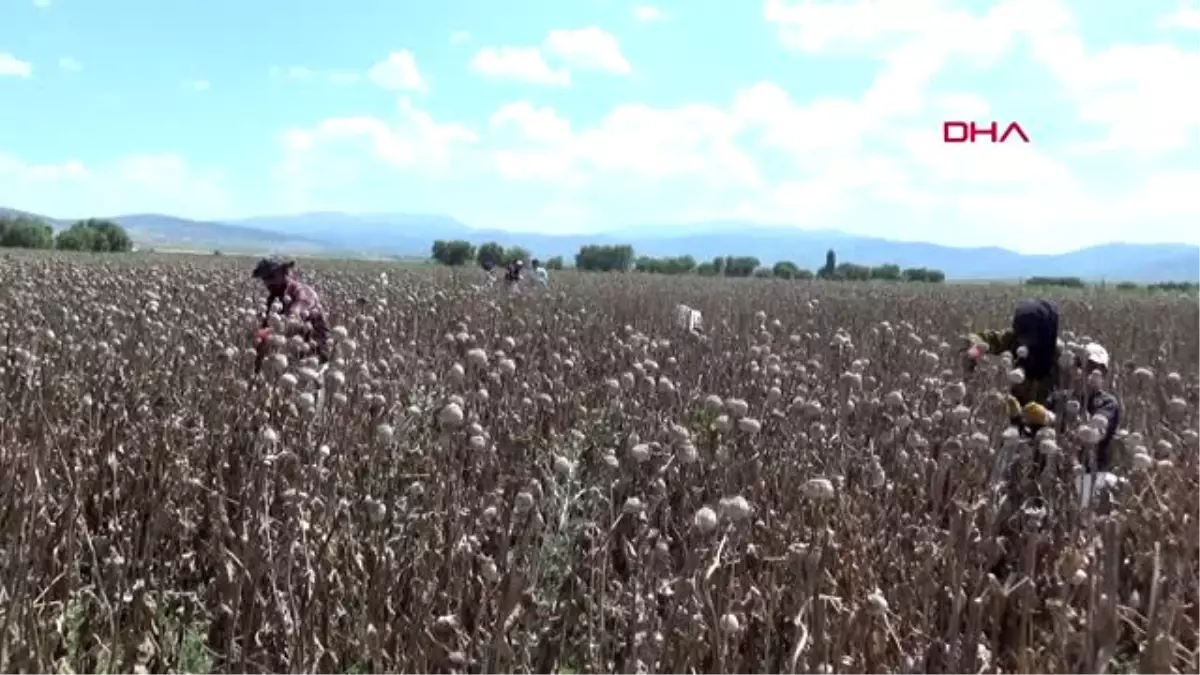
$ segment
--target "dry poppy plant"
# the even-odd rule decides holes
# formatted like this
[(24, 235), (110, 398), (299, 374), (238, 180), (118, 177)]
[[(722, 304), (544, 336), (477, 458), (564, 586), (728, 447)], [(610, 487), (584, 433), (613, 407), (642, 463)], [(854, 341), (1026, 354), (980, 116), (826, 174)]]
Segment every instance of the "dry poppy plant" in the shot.
[[(333, 362), (321, 370), (277, 317), (257, 375), (253, 317), (261, 298), (243, 259), (175, 256), (95, 257), (12, 254), (0, 262), (0, 670), (7, 672), (1094, 672), (1197, 672), (1198, 306), (1193, 297), (1090, 291), (1059, 295), (1069, 349), (1098, 338), (1114, 354), (1113, 385), (1126, 406), (1115, 466), (1127, 483), (1084, 508), (1075, 490), (1081, 460), (1097, 440), (1087, 420), (1071, 419), (1030, 443), (1008, 436), (1002, 402), (1012, 364), (994, 357), (964, 377), (955, 339), (971, 326), (1003, 326), (1023, 290), (1004, 286), (865, 285), (560, 273), (551, 288), (510, 295), (479, 288), (470, 270), (404, 269), (375, 262), (304, 262), (300, 273), (320, 290), (334, 326)], [(704, 314), (702, 334), (679, 328), (676, 307), (682, 303)]]

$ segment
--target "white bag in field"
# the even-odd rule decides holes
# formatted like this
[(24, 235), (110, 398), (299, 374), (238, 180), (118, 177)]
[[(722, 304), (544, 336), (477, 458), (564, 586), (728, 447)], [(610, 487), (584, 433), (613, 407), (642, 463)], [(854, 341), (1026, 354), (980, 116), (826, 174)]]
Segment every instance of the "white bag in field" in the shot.
[(693, 333), (699, 333), (703, 328), (703, 318), (701, 312), (690, 307), (684, 304), (677, 304), (675, 311), (675, 320), (677, 325), (683, 329)]
[(1076, 478), (1076, 485), (1082, 507), (1087, 508), (1091, 503), (1094, 496), (1098, 496), (1114, 489), (1123, 484), (1125, 480), (1111, 473), (1105, 472), (1099, 472), (1092, 474), (1084, 474)]

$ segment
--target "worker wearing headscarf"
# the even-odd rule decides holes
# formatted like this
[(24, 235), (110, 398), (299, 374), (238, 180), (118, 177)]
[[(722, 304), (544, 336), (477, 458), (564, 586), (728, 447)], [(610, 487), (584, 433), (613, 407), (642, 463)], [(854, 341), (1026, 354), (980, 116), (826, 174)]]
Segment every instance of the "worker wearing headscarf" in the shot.
[[(276, 300), (281, 302), (283, 316), (303, 319), (307, 326), (306, 336), (315, 344), (317, 357), (325, 363), (329, 357), (329, 331), (324, 312), (317, 294), (313, 288), (292, 276), (292, 271), (295, 265), (294, 261), (283, 261), (271, 258), (264, 258), (257, 263), (252, 273), (252, 277), (262, 281), (268, 292), (267, 305), (268, 310)], [(264, 315), (263, 328), (267, 327), (267, 320)]]

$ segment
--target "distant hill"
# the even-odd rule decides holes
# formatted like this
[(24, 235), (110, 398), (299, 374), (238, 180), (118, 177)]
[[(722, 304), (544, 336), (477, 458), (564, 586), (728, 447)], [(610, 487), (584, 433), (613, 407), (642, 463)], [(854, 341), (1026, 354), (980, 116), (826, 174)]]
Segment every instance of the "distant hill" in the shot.
[[(785, 259), (812, 270), (823, 264), (826, 251), (833, 248), (839, 260), (867, 265), (892, 264), (940, 269), (951, 279), (1015, 279), (1033, 276), (1075, 276), (1090, 280), (1151, 282), (1200, 280), (1200, 247), (1183, 244), (1106, 244), (1063, 254), (1027, 255), (997, 247), (960, 248), (853, 235), (835, 230), (809, 230), (734, 220), (667, 224), (647, 224), (598, 234), (552, 235), (497, 229), (475, 229), (449, 216), (434, 214), (314, 212), (288, 215), (271, 215), (219, 222), (196, 221), (159, 214), (124, 215), (111, 218), (127, 229), (138, 246), (250, 252), (379, 256), (428, 256), (434, 239), (466, 239), (475, 243), (494, 241), (506, 246), (521, 245), (543, 259), (559, 255), (569, 259), (586, 244), (631, 244), (641, 256), (691, 255), (701, 261), (724, 255), (751, 255), (768, 265)], [(61, 228), (70, 221), (31, 214)], [(21, 212), (0, 208), (0, 214)]]
[[(240, 225), (191, 220), (162, 214), (131, 214), (104, 218), (122, 225), (138, 247), (193, 250), (220, 250), (228, 252), (245, 252), (276, 251), (282, 253), (311, 253), (329, 250), (329, 245), (323, 241), (279, 232), (275, 230), (254, 228)], [(56, 231), (70, 226), (76, 219), (58, 218), (0, 207), (0, 217), (24, 216), (39, 219), (51, 225)]]
[(413, 255), (428, 256), (434, 239), (461, 238), (472, 236), (475, 231), (449, 216), (409, 214), (388, 215), (352, 214), (337, 212), (312, 212), (292, 215), (252, 217), (228, 222), (234, 225), (321, 241), (328, 247), (365, 254), (380, 252), (395, 255)]
[(833, 248), (839, 260), (871, 265), (891, 263), (907, 267), (928, 267), (942, 270), (952, 279), (1015, 279), (1033, 276), (1077, 276), (1082, 278), (1150, 282), (1200, 279), (1200, 247), (1183, 244), (1108, 244), (1057, 255), (1028, 255), (997, 247), (956, 248), (927, 243), (898, 241), (853, 235), (834, 230), (806, 230), (741, 221), (710, 221), (690, 224), (646, 225), (599, 234), (553, 235), (501, 230), (474, 229), (448, 215), (310, 213), (235, 220), (237, 224), (322, 238), (348, 250), (385, 250), (392, 254), (427, 255), (433, 239), (467, 239), (473, 242), (496, 241), (506, 246), (519, 244), (544, 258), (560, 255), (570, 258), (584, 244), (632, 244), (639, 254), (658, 256), (689, 254), (702, 261), (720, 255), (753, 255), (768, 265), (785, 258), (811, 270), (823, 264), (826, 250)]
[(229, 251), (256, 251), (265, 249), (298, 253), (319, 251), (330, 248), (327, 244), (317, 239), (271, 230), (238, 225), (191, 220), (158, 214), (134, 214), (108, 218), (121, 225), (140, 246), (153, 247), (165, 247), (169, 246), (189, 248), (218, 249)]
[(0, 218), (19, 218), (21, 217), (38, 219), (48, 223), (57, 230), (61, 226), (69, 221), (60, 220), (29, 212), (11, 208), (0, 206)]

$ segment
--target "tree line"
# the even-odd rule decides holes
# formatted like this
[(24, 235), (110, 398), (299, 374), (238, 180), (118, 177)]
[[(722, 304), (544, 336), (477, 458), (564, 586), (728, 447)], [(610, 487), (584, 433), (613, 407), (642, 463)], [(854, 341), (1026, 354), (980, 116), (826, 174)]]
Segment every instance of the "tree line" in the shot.
[[(1180, 281), (1154, 283), (1143, 285), (1127, 281), (1123, 281), (1114, 284), (1115, 289), (1124, 291), (1143, 290), (1154, 292), (1189, 292), (1194, 293), (1200, 291), (1200, 283)], [(1081, 289), (1090, 286), (1107, 287), (1107, 282), (1102, 282), (1090, 284), (1079, 277), (1071, 276), (1056, 277), (1046, 276), (1033, 276), (1022, 281), (1023, 285), (1038, 287), (1056, 287)]]
[[(526, 249), (519, 246), (505, 247), (495, 242), (487, 242), (477, 247), (465, 240), (437, 240), (432, 244), (431, 257), (435, 262), (449, 266), (461, 266), (471, 263), (482, 265), (489, 263), (502, 266), (518, 260), (527, 261), (532, 260), (531, 253)], [(561, 255), (546, 260), (543, 264), (550, 269), (561, 269), (565, 266)]]
[(133, 250), (133, 243), (127, 232), (118, 224), (103, 219), (87, 219), (79, 221), (56, 233), (49, 224), (39, 219), (25, 216), (0, 217), (0, 247), (48, 250), (52, 249), (74, 251), (109, 252), (128, 252)]
[[(664, 257), (637, 256), (631, 245), (583, 245), (574, 257), (574, 267), (579, 270), (603, 272), (629, 271), (651, 274), (745, 278), (749, 277), (805, 280), (818, 279), (836, 281), (883, 281), (941, 283), (945, 281), (945, 274), (939, 270), (923, 268), (905, 268), (892, 264), (869, 266), (837, 261), (836, 253), (831, 249), (827, 252), (824, 266), (814, 271), (802, 268), (790, 261), (780, 261), (769, 267), (763, 266), (758, 258), (751, 256), (720, 256), (701, 262), (689, 255)], [(495, 242), (489, 242), (476, 247), (466, 240), (439, 240), (434, 242), (431, 256), (434, 261), (447, 266), (460, 266), (472, 261), (481, 265), (488, 261), (498, 264), (506, 264), (518, 259), (529, 260), (530, 252), (518, 246), (506, 248)], [(562, 269), (565, 263), (560, 255), (546, 261), (545, 266), (550, 269)]]

